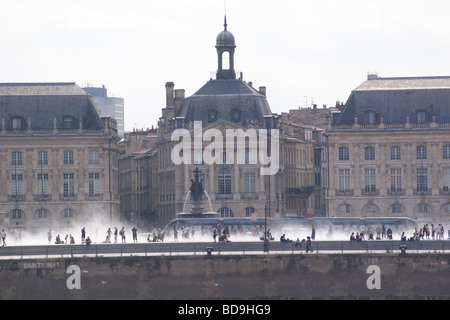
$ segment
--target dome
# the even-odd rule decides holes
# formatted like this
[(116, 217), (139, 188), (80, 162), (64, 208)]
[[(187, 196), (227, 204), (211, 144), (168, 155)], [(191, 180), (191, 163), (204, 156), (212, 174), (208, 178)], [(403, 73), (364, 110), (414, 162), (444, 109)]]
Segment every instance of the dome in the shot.
[(232, 33), (226, 30), (224, 30), (217, 36), (216, 47), (227, 47), (231, 46), (235, 47), (235, 39)]
[(221, 32), (217, 37), (216, 43), (216, 47), (236, 47), (235, 43), (235, 39), (232, 33), (227, 30), (227, 25), (226, 18), (225, 16), (224, 23), (224, 31)]

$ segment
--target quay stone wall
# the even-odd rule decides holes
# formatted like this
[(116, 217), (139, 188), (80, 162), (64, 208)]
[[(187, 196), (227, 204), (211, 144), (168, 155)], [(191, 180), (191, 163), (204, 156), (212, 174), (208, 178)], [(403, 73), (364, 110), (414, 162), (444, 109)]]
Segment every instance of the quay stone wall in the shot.
[[(298, 254), (240, 255), (150, 256), (110, 257), (0, 260), (0, 282), (2, 286), (0, 293), (0, 299), (6, 300), (11, 299), (138, 299), (173, 300), (222, 299), (414, 299), (450, 299), (450, 255), (437, 253), (417, 254), (388, 254)], [(71, 284), (78, 284), (79, 288), (69, 288)], [(72, 271), (73, 266), (80, 271)]]

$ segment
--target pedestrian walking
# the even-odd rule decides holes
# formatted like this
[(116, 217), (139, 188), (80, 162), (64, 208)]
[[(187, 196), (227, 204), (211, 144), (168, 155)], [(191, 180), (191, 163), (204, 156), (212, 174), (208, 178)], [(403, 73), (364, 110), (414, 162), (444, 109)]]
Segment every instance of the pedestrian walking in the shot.
[(310, 239), (315, 240), (315, 234), (316, 232), (315, 227), (313, 224), (312, 227), (311, 235)]
[(137, 228), (134, 226), (132, 230), (133, 242), (137, 243), (138, 242), (137, 235)]
[(126, 243), (126, 241), (125, 230), (123, 226), (121, 230), (120, 229), (120, 234), (122, 242), (122, 243)]
[(52, 233), (50, 228), (48, 232), (48, 244), (51, 244), (52, 237)]
[(2, 229), (2, 231), (0, 235), (2, 240), (2, 246), (6, 246), (6, 233), (4, 229)]
[(114, 236), (115, 243), (117, 243), (118, 231), (117, 227), (115, 227)]
[(85, 241), (86, 235), (86, 231), (84, 226), (81, 230), (81, 243), (82, 245)]
[(309, 251), (313, 252), (312, 246), (311, 237), (308, 236), (307, 238), (306, 245), (306, 253), (310, 252)]
[(111, 243), (111, 236), (112, 232), (110, 228), (109, 227), (106, 233), (106, 238), (105, 243)]
[(173, 228), (174, 241), (177, 242), (178, 242), (178, 232), (175, 226)]

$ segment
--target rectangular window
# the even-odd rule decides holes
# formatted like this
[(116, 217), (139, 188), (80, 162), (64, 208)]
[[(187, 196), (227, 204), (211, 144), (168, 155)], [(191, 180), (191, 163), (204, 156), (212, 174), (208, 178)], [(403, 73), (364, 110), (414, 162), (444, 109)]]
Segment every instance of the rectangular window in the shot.
[(64, 173), (63, 176), (63, 196), (66, 198), (70, 198), (74, 197), (74, 173)]
[(365, 192), (375, 192), (376, 190), (376, 170), (374, 169), (364, 169), (365, 188)]
[(339, 150), (339, 160), (349, 160), (349, 148), (347, 147), (340, 147)]
[(14, 196), (19, 196), (23, 195), (23, 175), (21, 174), (12, 174), (11, 185), (11, 194)]
[(99, 197), (100, 195), (100, 174), (98, 173), (89, 173), (89, 197)]
[(256, 158), (256, 154), (254, 152), (247, 150), (245, 152), (245, 164), (249, 165), (250, 164), (257, 164)]
[(228, 169), (223, 169), (219, 171), (218, 176), (218, 194), (222, 195), (226, 194), (230, 194), (232, 193), (231, 186), (231, 175)]
[(365, 150), (365, 160), (375, 160), (375, 148), (373, 147), (366, 147)]
[(18, 151), (14, 151), (13, 153), (12, 151), (12, 166), (18, 166), (22, 165), (22, 152)]
[(420, 192), (424, 192), (428, 191), (428, 185), (427, 168), (417, 168), (417, 191)]
[(339, 169), (339, 191), (342, 192), (349, 192), (350, 190), (350, 169)]
[(48, 165), (48, 152), (46, 151), (39, 151), (38, 154), (37, 164), (40, 165)]
[(427, 159), (427, 147), (425, 146), (417, 146), (416, 149), (416, 159), (418, 160), (422, 160)]
[(401, 192), (402, 190), (402, 172), (401, 174), (402, 169), (400, 168), (393, 168), (390, 170), (391, 176), (391, 191), (394, 192)]
[(40, 195), (47, 195), (49, 194), (49, 190), (48, 185), (49, 187), (48, 178), (48, 174), (46, 173), (42, 173), (44, 174), (37, 174), (37, 194)]
[(398, 146), (393, 146), (392, 148), (391, 146), (390, 159), (393, 160), (401, 160), (401, 148)]
[(74, 119), (73, 119), (70, 117), (66, 117), (63, 119), (63, 123), (64, 129), (70, 129), (74, 128)]
[(202, 151), (194, 151), (194, 165), (202, 165), (204, 164), (203, 153)]
[(67, 150), (65, 150), (64, 153), (64, 165), (73, 165), (74, 163), (74, 156), (73, 151)]
[(448, 146), (443, 146), (443, 159), (450, 159), (450, 145), (446, 145)]
[(98, 165), (99, 163), (99, 154), (98, 150), (90, 150), (89, 153), (89, 164), (92, 165)]
[(417, 123), (426, 123), (426, 112), (424, 111), (418, 111), (417, 114)]
[(450, 168), (443, 168), (443, 174), (442, 179), (443, 177), (443, 190), (447, 192), (450, 191), (449, 189), (450, 187)]
[(248, 194), (248, 193), (253, 194), (256, 192), (255, 186), (256, 182), (255, 173), (245, 173), (244, 176), (244, 192)]
[(22, 119), (17, 117), (12, 119), (12, 127), (14, 130), (18, 130), (22, 129)]

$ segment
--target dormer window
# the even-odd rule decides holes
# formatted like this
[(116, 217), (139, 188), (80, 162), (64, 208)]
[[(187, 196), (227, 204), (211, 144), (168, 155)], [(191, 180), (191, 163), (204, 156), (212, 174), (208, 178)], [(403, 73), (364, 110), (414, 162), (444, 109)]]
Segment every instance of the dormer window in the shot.
[(64, 129), (70, 129), (74, 127), (73, 122), (73, 118), (69, 117), (65, 117), (63, 120), (63, 125)]
[(66, 129), (76, 129), (77, 127), (76, 118), (72, 116), (64, 116), (63, 119), (63, 128)]
[(367, 124), (376, 124), (377, 122), (377, 115), (375, 111), (373, 111), (369, 110), (371, 111), (366, 111), (365, 116), (366, 125)]
[(14, 116), (16, 117), (12, 117), (12, 129), (15, 130), (20, 130), (25, 129), (25, 122), (23, 118), (18, 116)]
[(417, 123), (426, 123), (427, 121), (427, 112), (423, 110), (418, 110), (416, 113), (416, 117)]
[(374, 112), (369, 112), (368, 115), (368, 123), (370, 124), (374, 124), (375, 122), (375, 116), (376, 116)]

